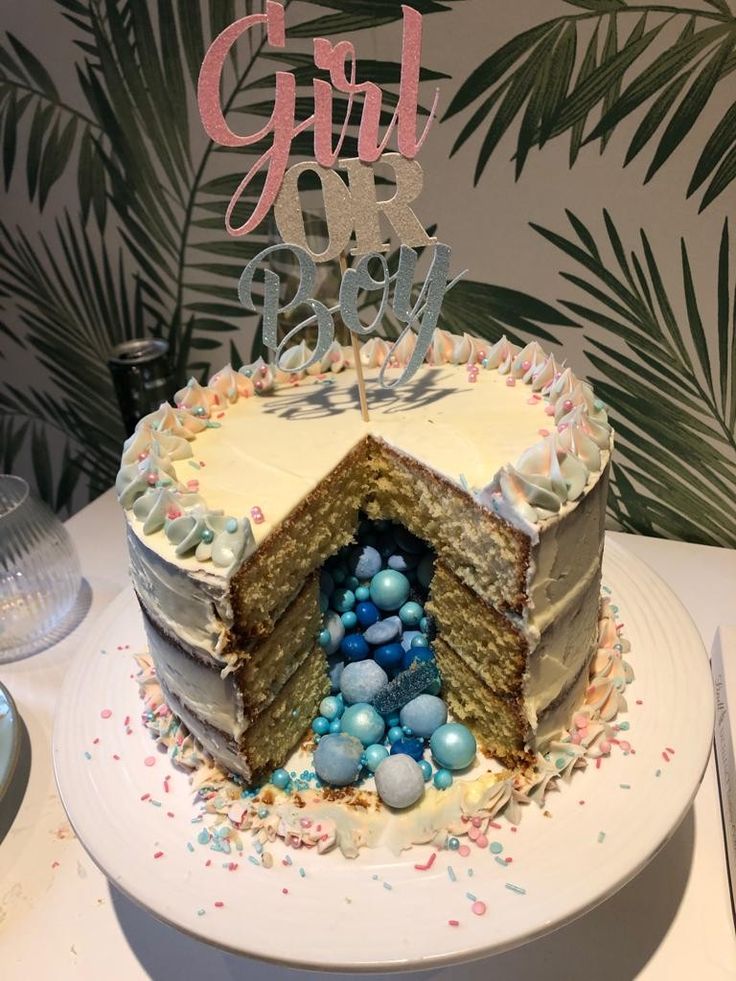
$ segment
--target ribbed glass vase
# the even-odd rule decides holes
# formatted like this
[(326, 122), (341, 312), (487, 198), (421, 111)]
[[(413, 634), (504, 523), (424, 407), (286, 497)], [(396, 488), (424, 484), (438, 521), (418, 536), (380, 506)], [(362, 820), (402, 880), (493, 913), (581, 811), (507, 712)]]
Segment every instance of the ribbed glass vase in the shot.
[(78, 558), (68, 533), (60, 521), (46, 505), (33, 497), (25, 480), (13, 475), (0, 475), (0, 663), (17, 659), (39, 650), (70, 611), (80, 591), (81, 575)]

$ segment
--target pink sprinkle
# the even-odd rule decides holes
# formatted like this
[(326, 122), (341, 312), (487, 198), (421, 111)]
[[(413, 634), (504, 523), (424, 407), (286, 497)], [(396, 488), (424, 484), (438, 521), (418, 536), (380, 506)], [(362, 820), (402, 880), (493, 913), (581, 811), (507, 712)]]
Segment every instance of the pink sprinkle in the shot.
[(516, 833), (518, 829), (517, 828), (516, 826), (512, 826), (510, 830), (511, 830), (512, 833)]
[(148, 767), (150, 767), (154, 766), (156, 761), (154, 756), (149, 756), (144, 759), (144, 765)]
[(466, 845), (462, 844), (458, 850), (458, 854), (462, 857), (467, 857), (470, 853), (470, 848)]
[(186, 482), (188, 488), (193, 489), (197, 489), (199, 486), (199, 482), (196, 478), (192, 478)]
[(569, 413), (573, 407), (573, 403), (570, 399), (566, 399), (563, 403), (563, 409), (565, 413)]
[(170, 778), (167, 774), (163, 782), (164, 792), (169, 793), (170, 792), (169, 783)]
[(509, 387), (514, 387), (516, 383), (515, 379), (512, 377), (508, 377), (506, 380), (506, 385)]
[(600, 744), (600, 749), (603, 754), (609, 754), (611, 750), (611, 744), (609, 740), (602, 740)]
[(574, 723), (577, 729), (582, 729), (588, 727), (588, 717), (583, 714), (579, 714), (574, 717)]
[(228, 865), (228, 870), (230, 871), (234, 871), (238, 869), (238, 863), (232, 862), (231, 861)]
[(602, 757), (597, 757), (595, 763), (596, 769), (600, 769), (602, 761)]
[(548, 403), (545, 407), (544, 412), (549, 416), (553, 416), (555, 413), (555, 408), (552, 403)]
[(120, 756), (116, 754), (113, 754), (113, 759), (117, 761), (121, 760), (120, 759)]
[(147, 482), (150, 486), (154, 486), (157, 482), (158, 478), (157, 474), (152, 473), (147, 476)]
[(471, 907), (471, 911), (476, 915), (481, 916), (485, 914), (487, 909), (486, 904), (483, 902), (478, 900), (473, 903)]
[(480, 828), (482, 823), (481, 818), (477, 817), (473, 817), (475, 818), (472, 818), (472, 822), (473, 827), (478, 828)]
[(581, 806), (585, 804), (585, 800), (579, 800), (579, 805), (581, 805)]
[(667, 752), (672, 755), (675, 755), (675, 751), (674, 749), (670, 747), (666, 747)]
[(538, 434), (544, 438), (544, 437), (548, 437), (550, 434), (549, 430), (545, 428), (541, 428), (538, 430)]
[(206, 466), (205, 462), (201, 460), (199, 462), (199, 466), (203, 468)]
[(213, 905), (214, 905), (215, 908), (223, 908), (224, 906), (224, 902), (220, 901), (215, 901)]
[(253, 506), (250, 512), (253, 520), (255, 524), (259, 524), (263, 523), (265, 519), (262, 510), (259, 506)]
[(425, 871), (429, 870), (432, 866), (436, 858), (436, 852), (433, 852), (425, 864), (415, 864), (415, 869), (421, 871)]
[(670, 762), (670, 757), (666, 751), (663, 751), (661, 755), (662, 755), (663, 760), (666, 762)]
[(303, 828), (307, 829), (311, 828), (312, 824), (311, 820), (306, 818), (302, 818), (301, 820), (300, 818), (300, 826)]
[(97, 737), (93, 740), (93, 744), (96, 745), (100, 742), (99, 737)]
[(479, 848), (484, 849), (488, 846), (488, 840), (485, 834), (480, 834), (476, 840), (476, 844)]
[(537, 399), (533, 396), (526, 400), (528, 405), (535, 405), (537, 401)]
[[(502, 826), (498, 823), (492, 821), (488, 823), (490, 827), (496, 830), (500, 830)], [(513, 826), (511, 830), (514, 830)]]
[(51, 866), (53, 870), (54, 869), (57, 868), (61, 865), (60, 864), (58, 861), (54, 861)]
[(153, 854), (154, 859), (158, 859), (164, 855), (164, 851), (158, 851)]
[(631, 752), (631, 745), (627, 740), (622, 740), (619, 744), (622, 751), (626, 753)]
[(166, 813), (167, 817), (172, 818), (174, 818), (175, 817), (174, 812), (168, 811)]
[(514, 860), (510, 857), (508, 856), (504, 859), (506, 863), (507, 864), (511, 864), (513, 861)]
[(144, 793), (140, 798), (141, 801), (145, 801), (149, 799), (150, 797), (150, 793)]
[(480, 834), (480, 832), (478, 828), (474, 826), (470, 826), (472, 827), (468, 831), (468, 836), (471, 841), (476, 841)]
[(123, 724), (126, 728), (129, 725), (130, 721), (130, 717), (131, 716), (127, 715), (124, 720)]
[(208, 859), (205, 863), (205, 867), (210, 867), (211, 865), (211, 859)]
[(580, 732), (577, 731), (571, 735), (571, 743), (575, 745), (579, 745), (582, 740), (582, 736)]
[(639, 705), (639, 706), (643, 705), (643, 700), (639, 699), (637, 699), (635, 704)]
[(112, 716), (112, 712), (110, 709), (106, 708), (101, 711), (100, 715), (102, 719), (108, 719)]
[(282, 889), (282, 894), (287, 895), (288, 893), (288, 888), (284, 887)]
[(449, 921), (448, 919), (448, 925), (452, 927), (457, 927), (460, 925), (458, 920), (454, 919), (450, 919)]
[(221, 412), (216, 415), (216, 418), (221, 418), (224, 416), (224, 412)]

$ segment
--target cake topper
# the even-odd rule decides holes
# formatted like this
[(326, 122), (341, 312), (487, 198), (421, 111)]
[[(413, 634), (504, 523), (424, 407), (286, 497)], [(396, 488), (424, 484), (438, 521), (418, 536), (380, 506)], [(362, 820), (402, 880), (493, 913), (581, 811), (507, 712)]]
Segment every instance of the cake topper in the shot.
[[(254, 231), (271, 211), (283, 242), (265, 248), (248, 262), (239, 280), (238, 292), (241, 303), (250, 311), (262, 310), (264, 345), (274, 352), (278, 369), (298, 373), (324, 358), (335, 338), (335, 312), (351, 333), (363, 418), (369, 420), (358, 340), (379, 328), (388, 304), (404, 327), (380, 370), (379, 383), (392, 388), (411, 378), (428, 353), (445, 294), (465, 273), (449, 279), (451, 248), (429, 235), (411, 207), (423, 188), (423, 172), (416, 156), (426, 140), (435, 117), (440, 92), (436, 91), (430, 113), (420, 133), (418, 93), (421, 62), (422, 14), (402, 4), (403, 30), (399, 94), (392, 116), (381, 134), (381, 117), (384, 99), (381, 87), (372, 81), (357, 82), (357, 56), (352, 42), (313, 38), (314, 70), (328, 73), (330, 79), (312, 78), (314, 111), (306, 120), (296, 120), (296, 80), (292, 72), (276, 71), (274, 109), (268, 121), (256, 133), (234, 133), (224, 116), (220, 99), (221, 77), (230, 51), (240, 38), (257, 25), (265, 26), (268, 43), (277, 49), (286, 47), (285, 10), (280, 2), (267, 0), (264, 12), (241, 17), (220, 33), (207, 50), (198, 79), (198, 105), (204, 127), (211, 140), (224, 147), (246, 147), (270, 137), (270, 145), (254, 162), (234, 192), (225, 213), (226, 233), (236, 238)], [(321, 187), (327, 231), (327, 245), (316, 253), (307, 238), (298, 180), (307, 171), (316, 176)], [(313, 296), (318, 263), (339, 259), (342, 275), (338, 304), (329, 308)], [(290, 252), (299, 267), (299, 281), (292, 299), (281, 303), (281, 277), (268, 265), (268, 258), (275, 252)], [(302, 364), (284, 363), (283, 354), (300, 332), (317, 324), (317, 345)], [(417, 333), (414, 350), (398, 376), (389, 381), (385, 374), (396, 350), (409, 333)], [(288, 165), (294, 139), (311, 128), (315, 159)], [(392, 168), (396, 191), (386, 200), (378, 199), (374, 165), (379, 162)], [(381, 230), (381, 214), (387, 220), (400, 244), (397, 271), (390, 274), (385, 254), (391, 248)], [(234, 211), (256, 179), (262, 180), (261, 192), (248, 216), (236, 225)], [(356, 158), (343, 158), (340, 153), (357, 104), (360, 108)], [(312, 313), (278, 339), (279, 316), (302, 306), (310, 308)], [(380, 293), (378, 312), (369, 325), (361, 322), (362, 293)], [(430, 250), (430, 266), (422, 285), (414, 287), (419, 248)], [(335, 144), (334, 92), (347, 97)], [(254, 296), (254, 278), (263, 268), (264, 294), (261, 300)], [(386, 152), (393, 137), (398, 151)], [(350, 268), (348, 254), (358, 259)]]

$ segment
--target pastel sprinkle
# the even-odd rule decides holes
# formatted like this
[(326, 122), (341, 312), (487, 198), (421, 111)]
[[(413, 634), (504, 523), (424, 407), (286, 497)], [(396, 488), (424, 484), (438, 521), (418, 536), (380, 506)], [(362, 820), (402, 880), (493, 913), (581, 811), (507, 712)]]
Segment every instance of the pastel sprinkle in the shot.
[(191, 842), (187, 842), (187, 848), (189, 852), (194, 852), (194, 847)]
[(598, 843), (603, 843), (605, 839), (606, 835), (606, 833), (602, 831), (601, 830), (598, 834), (597, 839)]
[(433, 852), (425, 864), (415, 864), (414, 869), (421, 871), (425, 871), (429, 870), (432, 866), (436, 858), (437, 854), (436, 852)]
[(485, 903), (481, 901), (477, 900), (471, 905), (471, 910), (475, 915), (480, 916), (484, 915), (486, 913), (487, 907)]
[(261, 863), (260, 862), (256, 857), (251, 855), (252, 856), (248, 856), (248, 859), (250, 863), (258, 867), (260, 867)]
[(470, 854), (470, 850), (469, 846), (462, 844), (458, 850), (458, 854), (462, 857), (466, 857)]
[(661, 775), (661, 769), (657, 769), (655, 773), (655, 776), (658, 777)]
[(460, 925), (458, 920), (454, 919), (450, 919), (449, 921), (448, 919), (448, 925), (452, 927), (457, 927)]
[(493, 841), (490, 845), (490, 851), (494, 854), (500, 854), (503, 850), (503, 844), (497, 841)]
[(631, 789), (631, 785), (622, 783), (622, 784), (619, 785), (621, 789)]
[(92, 758), (91, 754), (87, 751), (86, 752), (85, 750), (84, 755), (87, 760), (91, 760)]
[(299, 874), (302, 878), (306, 877), (306, 873), (303, 867), (300, 867), (298, 871), (299, 871)]
[(109, 719), (112, 715), (112, 711), (108, 708), (104, 708), (100, 713), (101, 718), (104, 719)]
[(502, 858), (496, 855), (495, 860), (498, 864), (499, 864), (504, 867), (506, 866), (506, 861)]
[(282, 894), (287, 895), (288, 893), (288, 888), (284, 887), (283, 887), (281, 891), (282, 891)]
[(457, 878), (453, 868), (451, 868), (453, 867), (448, 865), (447, 870), (448, 876), (450, 880), (450, 881), (455, 882)]
[(200, 909), (196, 911), (198, 916), (202, 916), (205, 915), (205, 911), (204, 909)]
[(387, 882), (384, 881), (383, 884), (384, 889), (391, 891), (393, 887)]
[(526, 891), (523, 887), (510, 883), (505, 883), (505, 887), (509, 890), (517, 894), (521, 895), (525, 895)]
[(155, 757), (151, 756), (149, 756), (144, 759), (144, 765), (148, 767), (152, 767), (155, 763), (156, 761)]
[(223, 908), (224, 906), (224, 902), (220, 901), (215, 901), (213, 905), (214, 905), (215, 908)]
[(478, 898), (473, 894), (469, 892), (466, 893), (466, 898), (468, 898), (471, 902), (475, 902)]
[(154, 859), (158, 859), (164, 855), (164, 851), (158, 851), (154, 853), (153, 857)]

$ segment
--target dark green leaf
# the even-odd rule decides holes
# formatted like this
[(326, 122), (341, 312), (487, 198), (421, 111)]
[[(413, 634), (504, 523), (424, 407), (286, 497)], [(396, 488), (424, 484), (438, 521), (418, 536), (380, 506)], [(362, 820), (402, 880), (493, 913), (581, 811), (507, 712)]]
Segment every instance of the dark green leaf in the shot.
[(43, 151), (38, 174), (39, 207), (42, 211), (51, 189), (61, 176), (66, 166), (75, 137), (77, 126), (77, 117), (72, 117), (59, 135), (59, 119), (58, 115)]
[(444, 116), (443, 121), (460, 112), (502, 79), (506, 72), (548, 32), (555, 26), (555, 21), (549, 21), (534, 27), (515, 37), (505, 44), (476, 68), (461, 86), (451, 102)]
[(53, 110), (51, 105), (38, 104), (34, 113), (28, 139), (26, 162), (26, 172), (29, 197), (31, 202), (35, 197), (38, 181), (38, 173), (43, 150), (43, 141)]
[(688, 197), (698, 188), (714, 169), (727, 151), (736, 141), (736, 101), (727, 110), (704, 147), (697, 163), (687, 191)]
[(189, 347), (193, 350), (213, 350), (218, 349), (221, 345), (221, 341), (211, 338), (199, 337), (195, 337), (191, 339)]
[(681, 256), (686, 306), (690, 330), (694, 345), (707, 386), (715, 400), (715, 395), (707, 343), (698, 304), (688, 255), (684, 239), (681, 239)]
[(736, 145), (734, 145), (724, 158), (715, 174), (704, 195), (698, 210), (701, 212), (719, 195), (723, 192), (728, 185), (736, 178)]
[(688, 90), (664, 131), (644, 179), (646, 184), (666, 161), (674, 150), (687, 135), (705, 107), (719, 78), (725, 61), (732, 49), (732, 42), (726, 41), (720, 45)]
[(551, 56), (550, 83), (546, 88), (541, 109), (538, 146), (541, 150), (551, 133), (561, 105), (567, 95), (575, 63), (577, 47), (577, 32), (575, 24), (567, 23)]
[(8, 32), (8, 39), (13, 47), (28, 76), (48, 99), (53, 102), (59, 102), (59, 94), (49, 74), (45, 68), (32, 52), (15, 36)]
[(201, 12), (201, 5), (197, 3), (179, 3), (177, 7), (179, 30), (189, 73), (192, 83), (196, 85), (205, 52), (205, 45), (202, 31)]
[(515, 159), (515, 180), (519, 178), (530, 149), (535, 145), (540, 138), (542, 115), (548, 92), (553, 89), (552, 79), (554, 60), (553, 46), (561, 30), (557, 29), (544, 38), (534, 51), (533, 56), (536, 66), (530, 96), (519, 129)]
[(7, 192), (11, 180), (16, 156), (18, 116), (16, 99), (11, 97), (5, 113), (3, 135), (3, 168), (5, 189)]
[[(587, 46), (577, 77), (576, 86), (578, 87), (588, 79), (595, 69), (597, 65), (598, 33), (598, 25), (597, 23)], [(571, 128), (571, 134), (569, 158), (569, 166), (572, 167), (576, 162), (583, 139), (584, 130), (588, 114), (584, 113), (573, 124)]]
[(652, 104), (636, 130), (627, 151), (623, 166), (628, 165), (644, 147), (654, 134), (666, 116), (684, 86), (692, 71), (691, 69), (674, 79), (662, 92)]
[(31, 447), (31, 456), (35, 481), (38, 489), (39, 495), (50, 507), (54, 507), (53, 481), (52, 468), (49, 445), (44, 429), (39, 425), (35, 425), (32, 430)]
[(73, 495), (81, 474), (81, 470), (76, 459), (71, 458), (67, 447), (65, 453), (59, 482), (56, 491), (56, 496), (54, 504), (54, 510), (59, 513), (65, 510), (70, 510), (70, 506)]
[(296, 38), (304, 38), (323, 37), (368, 29), (372, 29), (399, 19), (401, 15), (398, 6), (396, 14), (375, 14), (367, 10), (361, 13), (346, 12), (328, 15), (287, 27), (287, 37)]
[(244, 363), (237, 347), (232, 339), (230, 341), (230, 363), (234, 370), (239, 370)]

